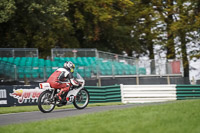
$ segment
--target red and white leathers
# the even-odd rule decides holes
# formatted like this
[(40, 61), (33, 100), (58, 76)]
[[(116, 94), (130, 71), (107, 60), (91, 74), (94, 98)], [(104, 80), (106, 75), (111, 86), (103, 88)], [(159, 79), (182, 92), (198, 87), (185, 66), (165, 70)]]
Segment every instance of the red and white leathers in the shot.
[[(72, 85), (75, 86), (79, 86), (79, 83), (73, 78), (73, 74), (70, 72), (71, 71), (64, 68), (58, 68), (48, 79), (47, 81), (50, 85), (52, 88), (59, 89), (61, 88), (61, 90), (57, 95), (61, 101), (61, 97), (60, 97), (63, 92), (64, 92), (64, 93), (69, 91), (69, 90)], [(71, 82), (69, 83), (61, 83), (66, 80), (67, 79)]]

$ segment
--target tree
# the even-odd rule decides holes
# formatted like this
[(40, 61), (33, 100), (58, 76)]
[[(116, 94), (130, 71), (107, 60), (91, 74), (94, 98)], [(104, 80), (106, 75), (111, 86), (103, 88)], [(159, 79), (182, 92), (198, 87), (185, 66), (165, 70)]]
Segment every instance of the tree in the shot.
[(130, 34), (131, 30), (131, 26), (132, 24), (125, 19), (129, 11), (133, 4), (134, 3), (129, 0), (101, 0), (97, 1), (91, 0), (70, 0), (69, 3), (69, 12), (67, 16), (73, 24), (74, 32), (75, 30), (75, 36), (77, 39), (80, 45), (80, 47), (85, 48), (97, 48), (100, 50), (108, 51), (112, 52), (119, 53), (124, 49), (131, 51), (132, 47), (134, 46), (131, 40)]
[(159, 13), (160, 20), (163, 21), (162, 25), (164, 26), (164, 32), (163, 30), (164, 35), (165, 33), (167, 34), (166, 39), (166, 43), (164, 43), (167, 53), (167, 59), (175, 59), (175, 50), (174, 35), (172, 31), (170, 29), (171, 26), (174, 22), (174, 11), (175, 7), (174, 9), (174, 4), (176, 0), (156, 0), (155, 2), (154, 0), (153, 6), (154, 6), (156, 11)]
[(6, 22), (12, 17), (14, 13), (16, 8), (15, 3), (15, 1), (13, 0), (1, 0), (0, 5), (0, 10), (1, 8), (0, 13), (0, 23)]
[[(72, 45), (67, 43), (74, 39), (70, 37), (72, 32), (71, 33), (72, 28), (70, 22), (65, 15), (68, 10), (68, 4), (67, 0), (48, 0), (44, 1), (32, 0), (21, 0), (19, 1), (11, 2), (15, 8), (11, 11), (13, 11), (12, 15), (5, 20), (0, 23), (0, 31), (1, 35), (0, 38), (0, 42), (2, 47), (22, 47), (26, 48), (36, 47), (40, 49), (40, 53), (44, 57), (50, 54), (50, 49), (58, 45), (61, 47), (69, 47)], [(2, 12), (9, 12), (6, 7)]]
[[(200, 23), (200, 14), (199, 16), (200, 10), (200, 2), (197, 0), (185, 0), (183, 1), (178, 1), (175, 7), (177, 10), (177, 14), (180, 15), (176, 18), (176, 22), (173, 23), (170, 28), (173, 33), (180, 39), (181, 45), (180, 44), (181, 50), (182, 58), (184, 70), (184, 75), (185, 77), (189, 77), (189, 69), (188, 54), (189, 54), (187, 51), (187, 43), (196, 38), (193, 36), (193, 32), (196, 31), (198, 31)], [(188, 39), (189, 36), (192, 39)]]
[[(158, 39), (158, 37), (159, 31), (157, 27), (157, 22), (160, 20), (157, 18), (157, 14), (153, 8), (153, 1), (151, 0), (136, 0), (138, 1), (134, 1), (134, 5), (132, 9), (132, 12), (129, 14), (132, 18), (131, 22), (133, 23), (132, 36), (135, 44), (140, 45), (140, 47), (136, 47), (139, 49), (136, 49), (137, 53), (141, 54), (142, 53), (147, 53), (148, 50), (149, 54), (149, 57), (150, 59), (154, 59), (154, 47), (155, 41), (153, 40)], [(156, 30), (153, 29), (157, 28), (156, 29)]]

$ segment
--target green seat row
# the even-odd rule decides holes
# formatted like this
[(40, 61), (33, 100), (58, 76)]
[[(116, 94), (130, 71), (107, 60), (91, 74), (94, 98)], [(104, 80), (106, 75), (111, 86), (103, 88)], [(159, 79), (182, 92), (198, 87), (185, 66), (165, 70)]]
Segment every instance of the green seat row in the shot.
[[(56, 57), (55, 56), (54, 61), (56, 61), (64, 63), (66, 61), (71, 61), (77, 66), (86, 66), (92, 69), (89, 72), (90, 74), (83, 72), (83, 70), (79, 70), (79, 74), (80, 72), (83, 76), (85, 75), (89, 75), (90, 77), (91, 73), (92, 73), (96, 75), (99, 69), (100, 74), (103, 75), (133, 75), (137, 74), (136, 66), (130, 65), (115, 61), (108, 61), (110, 60), (104, 61), (104, 59), (103, 58), (89, 57), (76, 57), (78, 58), (72, 57)], [(139, 68), (138, 70), (138, 74), (146, 74), (146, 69), (144, 68)]]
[(76, 66), (76, 71), (80, 73), (82, 77), (86, 77), (89, 78), (93, 76), (91, 75), (97, 75), (98, 71), (100, 75), (131, 75), (140, 74), (145, 75), (146, 73), (146, 69), (144, 68), (139, 68), (137, 73), (137, 71), (136, 66), (122, 63), (122, 62), (113, 61), (107, 60), (102, 59), (104, 58), (88, 57), (76, 57), (78, 58), (72, 57), (56, 57), (55, 56), (54, 61), (42, 59), (35, 57), (15, 57), (17, 58), (9, 57), (1, 57), (0, 60), (6, 62), (15, 64), (18, 68), (17, 71), (19, 78), (25, 78), (23, 77), (32, 78), (43, 78), (44, 76), (49, 77), (57, 68), (62, 67), (65, 61), (72, 61)]

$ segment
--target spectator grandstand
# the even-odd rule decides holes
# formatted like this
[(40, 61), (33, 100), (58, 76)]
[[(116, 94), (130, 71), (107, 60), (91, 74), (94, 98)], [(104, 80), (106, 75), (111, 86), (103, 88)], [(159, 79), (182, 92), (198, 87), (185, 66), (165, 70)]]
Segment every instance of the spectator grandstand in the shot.
[[(52, 56), (51, 60), (39, 58), (38, 55), (37, 49), (34, 51), (28, 52), (22, 56), (21, 55), (11, 54), (9, 58), (8, 55), (5, 58), (1, 53), (0, 62), (0, 70), (1, 79), (3, 78), (9, 80), (24, 80), (25, 78), (31, 80), (40, 80), (45, 81), (57, 68), (62, 67), (65, 61), (72, 61), (76, 66), (75, 72), (79, 72), (82, 77), (87, 78), (111, 77), (118, 77), (122, 76), (124, 77), (128, 76), (141, 75), (147, 75), (147, 68), (143, 67), (139, 67), (134, 58), (126, 57), (119, 55), (101, 51), (97, 51), (96, 49), (54, 49), (53, 48), (51, 52)], [(14, 53), (15, 49), (9, 49)], [(29, 49), (21, 49), (28, 51)], [(1, 49), (0, 52), (4, 50)]]
[[(136, 70), (136, 66), (131, 65), (118, 62), (114, 61), (108, 61), (110, 60), (103, 61), (105, 60), (101, 58), (91, 57), (76, 57), (78, 58), (72, 57), (56, 57), (55, 56), (54, 61), (49, 60), (41, 59), (37, 57), (4, 57), (0, 58), (0, 64), (1, 74), (11, 78), (19, 79), (30, 78), (34, 79), (37, 78), (45, 79), (51, 75), (58, 67), (62, 67), (65, 61), (72, 61), (76, 66), (75, 72), (76, 72), (80, 73), (83, 77), (90, 78), (96, 76), (98, 73), (98, 69), (100, 75), (135, 75), (137, 74)], [(139, 68), (139, 74), (146, 74), (146, 69), (144, 68)]]

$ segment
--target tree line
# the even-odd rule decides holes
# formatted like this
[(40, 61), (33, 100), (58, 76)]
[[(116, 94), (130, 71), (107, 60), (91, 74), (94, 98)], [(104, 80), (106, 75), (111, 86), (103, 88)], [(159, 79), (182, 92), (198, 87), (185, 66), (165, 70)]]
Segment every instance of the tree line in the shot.
[(167, 59), (176, 59), (178, 54), (183, 60), (184, 70), (184, 74), (187, 78), (189, 74), (188, 54), (191, 57), (199, 57), (200, 54), (198, 50), (194, 50), (190, 53), (187, 52), (188, 43), (199, 39), (200, 25), (200, 0), (1, 0), (0, 5), (0, 43), (2, 48), (38, 48), (42, 58), (50, 54), (50, 49), (55, 47), (64, 48), (96, 48), (100, 50), (117, 53), (121, 54), (122, 51), (126, 51), (130, 57), (133, 51), (139, 55), (142, 54), (148, 54), (150, 59), (154, 59), (155, 50), (154, 49), (155, 45), (161, 45), (166, 54)]

